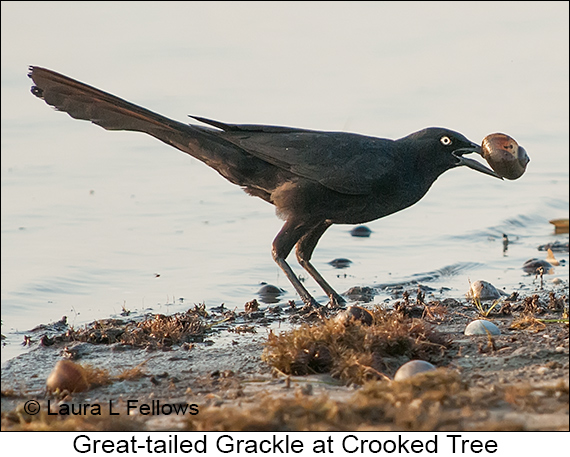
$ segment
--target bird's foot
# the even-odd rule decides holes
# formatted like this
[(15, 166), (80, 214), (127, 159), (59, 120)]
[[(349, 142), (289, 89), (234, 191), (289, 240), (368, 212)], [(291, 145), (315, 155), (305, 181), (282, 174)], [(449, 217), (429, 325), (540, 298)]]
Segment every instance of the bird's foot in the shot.
[(336, 309), (344, 307), (347, 305), (347, 301), (341, 296), (335, 293), (336, 294), (331, 294), (329, 297), (329, 302), (326, 306), (331, 309)]
[(298, 314), (303, 316), (305, 320), (306, 319), (311, 319), (312, 317), (321, 318), (325, 318), (327, 313), (326, 314), (326, 309), (324, 306), (314, 307), (310, 305), (305, 305), (304, 307), (299, 310)]
[(322, 307), (322, 305), (318, 302), (311, 296), (310, 296), (305, 299), (303, 299), (303, 301), (306, 307), (310, 307), (314, 309), (317, 309)]

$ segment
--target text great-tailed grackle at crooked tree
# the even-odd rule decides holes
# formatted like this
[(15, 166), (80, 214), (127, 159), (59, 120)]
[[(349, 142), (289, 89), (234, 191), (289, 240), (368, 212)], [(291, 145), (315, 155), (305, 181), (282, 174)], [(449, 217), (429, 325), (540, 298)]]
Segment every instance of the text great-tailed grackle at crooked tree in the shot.
[(427, 128), (397, 140), (384, 139), (342, 132), (325, 132), (277, 126), (228, 124), (195, 116), (190, 116), (208, 126), (180, 123), (60, 74), (40, 67), (30, 67), (29, 77), (33, 80), (32, 93), (47, 103), (77, 119), (88, 120), (108, 130), (124, 130), (144, 132), (200, 160), (214, 169), (229, 181), (242, 187), (248, 194), (259, 197), (276, 206), (277, 214), (286, 221), (273, 242), (272, 256), (306, 305), (317, 306), (316, 302), (288, 265), (286, 258), (295, 245), (298, 262), (323, 289), (333, 306), (344, 302), (343, 298), (330, 286), (311, 263), (310, 259), (319, 239), (332, 224), (360, 224), (395, 213), (419, 201), (438, 177), (447, 170), (463, 165), (501, 179), (497, 173), (464, 155), (473, 152), (481, 154), (481, 147), (456, 132), (441, 128)]

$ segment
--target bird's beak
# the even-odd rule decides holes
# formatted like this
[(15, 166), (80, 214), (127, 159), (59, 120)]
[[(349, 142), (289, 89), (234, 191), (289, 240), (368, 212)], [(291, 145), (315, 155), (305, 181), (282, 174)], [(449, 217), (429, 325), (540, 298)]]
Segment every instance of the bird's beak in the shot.
[(474, 152), (482, 156), (481, 147), (475, 143), (471, 143), (471, 147), (457, 149), (452, 153), (458, 160), (456, 166), (466, 166), (470, 168), (475, 170), (503, 180), (503, 177), (498, 174), (494, 171), (477, 161), (463, 156), (465, 154), (473, 153)]

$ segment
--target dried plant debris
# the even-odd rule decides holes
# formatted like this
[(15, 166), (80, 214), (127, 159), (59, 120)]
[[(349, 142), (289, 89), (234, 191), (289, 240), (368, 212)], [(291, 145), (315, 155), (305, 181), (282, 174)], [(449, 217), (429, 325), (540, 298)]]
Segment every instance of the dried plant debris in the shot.
[(546, 324), (563, 324), (568, 325), (568, 299), (567, 295), (557, 296), (554, 292), (550, 292), (548, 296), (548, 302), (537, 294), (523, 298), (520, 302), (511, 307), (518, 313), (511, 323), (510, 328), (517, 330), (527, 330), (533, 332), (537, 332), (546, 328)]
[(446, 305), (446, 301), (452, 300), (456, 301), (452, 299), (445, 299), (443, 303), (437, 300), (433, 300), (426, 303), (424, 287), (420, 285), (417, 290), (415, 302), (410, 300), (410, 292), (404, 290), (401, 294), (402, 300), (397, 300), (394, 305), (394, 309), (411, 318), (420, 318), (430, 322), (434, 322), (441, 321), (445, 316), (447, 312)]
[(538, 319), (531, 315), (523, 315), (512, 322), (509, 328), (513, 330), (524, 330), (532, 332), (537, 332), (545, 329), (546, 325)]
[(284, 374), (301, 375), (312, 373), (329, 373), (347, 383), (361, 384), (369, 379), (377, 379), (392, 375), (401, 364), (411, 359), (416, 358), (441, 362), (447, 341), (428, 324), (420, 319), (410, 318), (397, 311), (388, 311), (377, 306), (371, 312), (374, 321), (369, 325), (363, 325), (359, 320), (350, 320), (347, 326), (344, 320), (328, 319), (312, 325), (304, 324), (297, 328), (277, 335), (270, 332), (262, 359)]
[(118, 343), (130, 345), (137, 347), (152, 347), (156, 348), (169, 347), (173, 345), (203, 341), (207, 328), (203, 318), (204, 312), (202, 308), (196, 307), (186, 312), (168, 316), (160, 314), (145, 316), (142, 320), (106, 319), (99, 320), (81, 328), (69, 328), (65, 333), (50, 337), (44, 334), (40, 339), (40, 345), (50, 346), (56, 343), (83, 342), (94, 344), (113, 344)]
[(544, 429), (567, 430), (567, 417), (564, 413), (568, 400), (568, 385), (563, 382), (547, 387), (516, 386), (504, 385), (490, 390), (470, 386), (457, 371), (439, 368), (399, 382), (369, 381), (344, 401), (336, 400), (327, 395), (306, 396), (299, 390), (292, 396), (279, 396), (262, 394), (240, 403), (240, 407), (219, 405), (202, 408), (199, 415), (186, 418), (185, 429), (193, 431), (304, 431), (383, 430), (387, 431), (504, 430), (525, 430), (525, 416), (516, 413), (554, 412), (561, 413), (562, 420), (554, 420), (551, 424), (542, 417)]
[[(139, 316), (135, 311), (121, 318), (101, 320), (79, 329), (71, 328), (65, 320), (35, 329), (27, 335), (32, 349), (2, 368), (2, 430), (272, 430), (568, 430), (568, 307), (567, 288), (555, 287), (550, 291), (537, 288), (528, 296), (522, 290), (500, 298), (490, 313), (501, 330), (501, 335), (464, 336), (465, 325), (480, 315), (475, 306), (464, 299), (429, 300), (423, 288), (402, 290), (387, 308), (354, 306), (336, 318), (335, 311), (324, 307), (312, 310), (289, 304), (271, 308), (254, 301), (243, 311), (223, 305), (206, 310), (202, 304), (180, 314)], [(103, 405), (120, 397), (150, 403), (152, 398), (167, 403), (192, 402), (199, 406), (199, 414), (163, 417), (136, 415), (109, 416), (102, 406), (101, 416), (90, 413), (81, 416), (45, 415), (46, 406), (96, 403)], [(71, 363), (80, 360), (78, 384), (45, 387), (51, 370), (62, 357)], [(392, 382), (397, 369), (411, 360), (422, 360), (440, 368)], [(22, 407), (31, 397), (41, 404), (41, 414), (29, 415)], [(270, 333), (283, 322), (287, 325), (282, 333)]]
[(532, 386), (528, 384), (498, 384), (491, 388), (481, 388), (473, 385), (457, 371), (439, 368), (399, 382), (382, 381), (370, 381), (354, 392), (340, 399), (327, 394), (308, 395), (299, 389), (285, 395), (274, 392), (240, 393), (237, 401), (225, 401), (220, 397), (216, 402), (216, 395), (208, 395), (210, 402), (200, 402), (199, 414), (169, 417), (167, 421), (152, 424), (140, 415), (125, 415), (109, 416), (107, 408), (101, 408), (100, 414), (68, 415), (47, 415), (44, 403), (39, 414), (31, 416), (21, 407), (9, 412), (2, 412), (2, 430), (87, 431), (183, 430), (194, 431), (356, 431), (373, 430), (396, 431), (432, 431), (527, 430), (529, 422), (534, 430), (568, 430), (567, 415), (569, 391), (567, 383), (563, 381), (546, 386)]

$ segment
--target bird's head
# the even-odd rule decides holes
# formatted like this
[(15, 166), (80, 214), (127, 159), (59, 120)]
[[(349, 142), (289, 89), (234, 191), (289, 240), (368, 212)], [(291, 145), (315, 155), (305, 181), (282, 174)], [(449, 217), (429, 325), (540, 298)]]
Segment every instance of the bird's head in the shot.
[(438, 166), (442, 168), (441, 172), (454, 167), (464, 166), (500, 179), (504, 179), (498, 174), (478, 161), (464, 156), (467, 154), (476, 153), (482, 156), (481, 146), (471, 141), (461, 134), (448, 129), (432, 127), (421, 130), (401, 139), (400, 141), (411, 141), (414, 145), (414, 149), (424, 152), (429, 150), (429, 160), (437, 162)]

